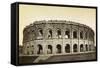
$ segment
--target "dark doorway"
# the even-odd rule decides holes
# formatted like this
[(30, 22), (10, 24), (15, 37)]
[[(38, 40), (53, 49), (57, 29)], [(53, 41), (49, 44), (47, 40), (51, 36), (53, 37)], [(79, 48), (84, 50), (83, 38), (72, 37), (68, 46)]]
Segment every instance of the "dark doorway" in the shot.
[(74, 31), (73, 34), (73, 38), (77, 38), (77, 31)]
[(50, 29), (48, 34), (48, 38), (52, 38), (52, 30)]
[(88, 45), (86, 43), (86, 51), (88, 51)]
[(50, 45), (48, 45), (48, 49), (47, 53), (50, 54), (52, 54), (52, 46)]
[(73, 47), (73, 52), (77, 52), (78, 51), (77, 48), (77, 44), (74, 44)]
[(70, 45), (68, 44), (66, 44), (65, 48), (65, 52), (68, 53), (70, 53)]
[(42, 44), (41, 46), (39, 43), (38, 48), (37, 54), (42, 54), (43, 52)]
[(56, 48), (57, 48), (57, 53), (61, 53), (61, 45), (59, 43)]
[(58, 28), (57, 33), (58, 38), (61, 38), (61, 30), (59, 29)]
[(83, 44), (81, 44), (80, 47), (80, 52), (83, 52), (84, 50)]
[(80, 39), (83, 39), (83, 31), (81, 31), (80, 34)]

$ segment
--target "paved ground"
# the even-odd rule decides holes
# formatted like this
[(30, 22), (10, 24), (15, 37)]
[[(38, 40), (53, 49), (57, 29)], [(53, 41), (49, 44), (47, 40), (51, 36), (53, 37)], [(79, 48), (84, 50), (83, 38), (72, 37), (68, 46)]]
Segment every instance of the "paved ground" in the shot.
[(39, 56), (20, 56), (19, 59), (19, 63), (22, 64), (33, 63), (33, 61)]
[(88, 53), (86, 54), (77, 54), (65, 55), (56, 56), (55, 54), (55, 56), (51, 56), (51, 57), (44, 61), (40, 61), (43, 62), (55, 62), (68, 61), (74, 61), (87, 60), (92, 60), (96, 59), (96, 55), (93, 53)]
[[(42, 63), (51, 62), (56, 62), (69, 61), (74, 61), (87, 60), (92, 60), (96, 59), (96, 54), (94, 53), (88, 53), (84, 54), (85, 53), (81, 54), (74, 54), (66, 55), (62, 55), (58, 56), (58, 55), (48, 57), (47, 55), (48, 58), (44, 59), (44, 57), (34, 56), (23, 56), (19, 57), (19, 63), (23, 64), (26, 63), (24, 64), (30, 63), (34, 63), (34, 61), (36, 61), (39, 57), (38, 63)], [(43, 61), (42, 59), (43, 57)], [(40, 60), (40, 58), (41, 58), (41, 59)]]

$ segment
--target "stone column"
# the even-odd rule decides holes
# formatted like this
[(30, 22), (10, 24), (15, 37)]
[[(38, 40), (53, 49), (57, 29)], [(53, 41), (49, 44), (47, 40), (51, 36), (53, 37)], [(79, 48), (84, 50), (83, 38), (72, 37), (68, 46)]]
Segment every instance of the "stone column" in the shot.
[(65, 54), (65, 45), (67, 44), (64, 44), (66, 39), (65, 38), (65, 33), (66, 29), (64, 25), (63, 23), (62, 30), (62, 43), (61, 47), (62, 51), (61, 49), (62, 52), (60, 53)]
[(34, 45), (34, 55), (37, 55), (38, 48), (37, 45)]
[(62, 52), (60, 53), (65, 54), (65, 45), (62, 45), (62, 49), (61, 47), (62, 51), (61, 49)]
[(41, 46), (43, 47), (43, 55), (46, 55), (47, 53), (47, 52), (46, 48), (47, 50), (46, 45)]
[(70, 53), (73, 53), (73, 45), (71, 43), (70, 48)]
[(78, 54), (80, 51), (80, 44), (78, 44), (77, 47), (78, 51), (77, 49)]
[(83, 48), (84, 52), (86, 51), (86, 47), (84, 43), (83, 47), (84, 49)]
[(52, 48), (52, 54), (56, 54), (56, 45), (53, 45)]

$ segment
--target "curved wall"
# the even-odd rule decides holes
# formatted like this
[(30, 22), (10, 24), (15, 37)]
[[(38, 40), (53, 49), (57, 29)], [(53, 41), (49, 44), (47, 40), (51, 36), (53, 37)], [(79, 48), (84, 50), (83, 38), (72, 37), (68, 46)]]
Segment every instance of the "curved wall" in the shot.
[(52, 55), (56, 54), (60, 55), (61, 54), (71, 54), (82, 53), (93, 52), (94, 50), (94, 34), (93, 30), (89, 27), (83, 24), (76, 23), (71, 21), (59, 20), (51, 20), (47, 21), (43, 20), (45, 21), (36, 21), (32, 24), (28, 26), (26, 26), (23, 32), (23, 42), (24, 48), (23, 46), (23, 51), (25, 55), (44, 55), (44, 54), (46, 55), (50, 54)]

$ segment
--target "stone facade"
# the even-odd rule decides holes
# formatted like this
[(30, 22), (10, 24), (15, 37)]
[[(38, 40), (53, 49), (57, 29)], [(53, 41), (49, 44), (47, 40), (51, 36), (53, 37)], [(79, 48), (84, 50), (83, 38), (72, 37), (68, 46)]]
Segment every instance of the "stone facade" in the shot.
[(32, 24), (29, 25), (24, 28), (23, 33), (23, 54), (26, 55), (35, 55), (33, 56), (42, 55), (57, 55), (68, 54), (85, 53), (90, 52), (94, 52), (95, 47), (94, 44), (95, 43), (94, 40), (94, 31), (89, 27), (83, 24), (80, 24), (75, 22), (63, 20), (49, 20), (47, 21), (44, 20), (40, 21), (36, 21)]

